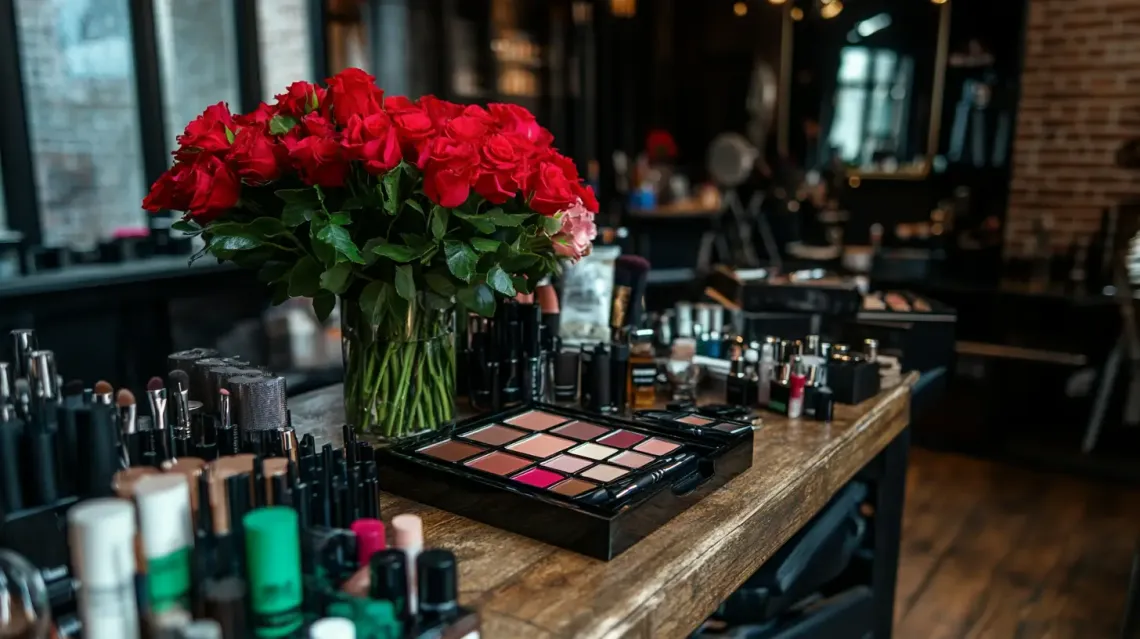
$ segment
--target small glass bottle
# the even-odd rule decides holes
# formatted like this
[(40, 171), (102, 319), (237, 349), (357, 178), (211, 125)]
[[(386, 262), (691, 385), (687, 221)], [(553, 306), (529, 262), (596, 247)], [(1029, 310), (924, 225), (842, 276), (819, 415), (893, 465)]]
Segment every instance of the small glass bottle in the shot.
[(631, 408), (635, 410), (649, 409), (654, 407), (656, 403), (656, 384), (658, 371), (653, 342), (655, 332), (651, 329), (639, 329), (633, 332), (630, 350), (628, 372), (628, 387), (627, 394)]

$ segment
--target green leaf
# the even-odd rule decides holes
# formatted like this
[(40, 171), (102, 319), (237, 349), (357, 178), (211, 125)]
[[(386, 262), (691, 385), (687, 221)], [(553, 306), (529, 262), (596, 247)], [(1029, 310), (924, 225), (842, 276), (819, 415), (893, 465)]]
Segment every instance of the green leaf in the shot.
[(342, 204), (340, 208), (343, 211), (359, 210), (365, 208), (365, 202), (361, 199), (357, 197), (348, 197)]
[(477, 259), (477, 255), (470, 245), (459, 241), (446, 241), (444, 245), (447, 264), (450, 271), (455, 277), (465, 282), (469, 282), (473, 276)]
[(318, 235), (325, 227), (325, 223), (317, 219), (310, 226), (310, 244), (314, 254), (321, 263), (326, 267), (330, 267), (337, 263), (337, 253), (334, 247), (330, 244), (324, 241), (318, 239)]
[(268, 238), (290, 234), (289, 230), (280, 219), (269, 217), (258, 217), (247, 224), (248, 230), (254, 234), (263, 238)]
[(475, 237), (471, 239), (471, 244), (476, 251), (485, 253), (497, 251), (501, 243), (500, 241), (488, 238)]
[(395, 287), (398, 295), (404, 299), (410, 301), (414, 299), (416, 291), (414, 280), (413, 267), (409, 265), (401, 265), (396, 268), (395, 277)]
[(276, 306), (281, 304), (289, 298), (287, 282), (278, 282), (270, 285), (271, 293), (271, 304)]
[(322, 323), (326, 321), (331, 314), (336, 304), (336, 296), (329, 294), (320, 294), (313, 298), (313, 307), (318, 320)]
[(443, 207), (437, 205), (432, 208), (431, 215), (431, 229), (433, 237), (437, 240), (441, 240), (445, 237), (449, 220), (449, 210)]
[(405, 263), (413, 260), (420, 255), (418, 250), (409, 246), (388, 243), (381, 244), (372, 249), (373, 253), (390, 259), (399, 263)]
[(455, 209), (454, 215), (470, 224), (480, 232), (489, 234), (495, 232), (495, 224), (485, 216), (469, 214)]
[(271, 118), (269, 125), (269, 132), (273, 135), (279, 135), (287, 133), (298, 123), (298, 119), (288, 116), (276, 115)]
[(320, 277), (320, 286), (331, 293), (339, 295), (344, 293), (348, 288), (352, 273), (353, 268), (351, 263), (345, 262), (341, 262), (324, 271)]
[(510, 214), (505, 212), (500, 208), (493, 208), (485, 214), (496, 226), (505, 227), (518, 227), (527, 219), (532, 216), (529, 214)]
[(383, 209), (390, 214), (396, 214), (400, 203), (401, 203), (400, 182), (403, 172), (401, 167), (398, 166), (385, 174), (381, 179), (381, 186), (383, 194)]
[(256, 248), (263, 243), (259, 240), (246, 234), (236, 235), (215, 235), (210, 236), (209, 243), (210, 252), (217, 254), (218, 251), (224, 251), (228, 252), (233, 251), (247, 250)]
[(421, 257), (420, 260), (422, 264), (429, 264), (438, 252), (439, 250), (439, 246), (435, 244), (431, 244)]
[(422, 205), (415, 199), (409, 198), (405, 203), (405, 205), (417, 211), (422, 215), (424, 212)]
[(314, 87), (312, 91), (309, 95), (306, 105), (306, 113), (314, 111), (319, 107), (319, 100), (316, 89)]
[(423, 275), (424, 280), (428, 287), (441, 296), (450, 297), (456, 294), (457, 288), (450, 277), (446, 274), (437, 272), (428, 272)]
[(423, 296), (424, 304), (427, 308), (435, 310), (445, 310), (451, 308), (453, 305), (453, 301), (450, 297), (446, 297), (430, 291), (424, 291)]
[(490, 317), (494, 315), (496, 302), (494, 293), (490, 287), (485, 283), (481, 283), (476, 285), (463, 288), (459, 290), (456, 294), (458, 298), (468, 309), (476, 312), (485, 317)]
[(527, 294), (534, 292), (530, 289), (529, 284), (530, 280), (521, 276), (511, 276), (511, 280), (515, 287), (516, 292)]
[(331, 225), (321, 228), (317, 239), (332, 246), (336, 251), (338, 255), (338, 262), (340, 256), (355, 263), (363, 264), (364, 260), (355, 244), (353, 243), (348, 231), (341, 226)]
[(292, 228), (312, 219), (315, 212), (320, 211), (320, 202), (318, 194), (312, 188), (303, 188), (301, 189), (284, 189), (275, 191), (275, 195), (285, 202), (281, 216), (282, 223), (286, 226)]
[(516, 290), (510, 277), (499, 265), (495, 265), (488, 270), (487, 279), (487, 283), (491, 288), (505, 296), (513, 298), (516, 294)]
[(273, 283), (287, 276), (293, 267), (293, 263), (281, 262), (268, 262), (259, 269), (258, 276), (259, 281), (267, 283)]
[(228, 143), (231, 144), (234, 142), (235, 136), (234, 132), (227, 127), (224, 127), (225, 133), (226, 138)]
[(298, 261), (292, 270), (289, 281), (288, 293), (290, 297), (312, 297), (320, 290), (320, 283), (322, 271), (322, 267), (313, 257), (306, 255)]
[(390, 301), (395, 293), (392, 285), (385, 281), (373, 281), (362, 289), (359, 301), (360, 308), (368, 322), (374, 324), (379, 324), (390, 305)]
[(194, 236), (202, 233), (204, 229), (196, 223), (190, 220), (177, 220), (171, 225), (171, 229), (178, 231), (190, 236)]
[(561, 217), (556, 217), (540, 216), (541, 223), (545, 231), (548, 235), (556, 235), (561, 229), (562, 225), (562, 221)]
[(501, 264), (504, 269), (510, 272), (516, 272), (524, 270), (540, 260), (539, 256), (531, 253), (516, 253), (504, 259)]
[(352, 224), (352, 219), (347, 213), (341, 212), (330, 214), (329, 223), (340, 226), (346, 226)]

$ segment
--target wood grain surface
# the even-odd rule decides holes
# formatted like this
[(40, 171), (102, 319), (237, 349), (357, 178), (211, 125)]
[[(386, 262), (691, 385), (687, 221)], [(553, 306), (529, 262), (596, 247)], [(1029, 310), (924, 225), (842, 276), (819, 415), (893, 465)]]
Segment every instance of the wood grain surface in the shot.
[[(836, 420), (828, 424), (771, 415), (755, 434), (753, 467), (610, 562), (593, 559), (391, 495), (381, 496), (384, 519), (406, 512), (418, 513), (424, 520), (426, 545), (452, 549), (460, 560), (461, 602), (482, 612), (484, 636), (492, 638), (599, 637), (683, 637), (693, 629), (824, 505), (828, 499), (908, 425), (909, 392), (918, 375), (912, 372), (899, 385), (858, 406), (836, 406)], [(294, 398), (289, 404), (298, 434), (313, 432), (321, 445), (327, 440), (339, 445), (344, 416), (339, 385)]]

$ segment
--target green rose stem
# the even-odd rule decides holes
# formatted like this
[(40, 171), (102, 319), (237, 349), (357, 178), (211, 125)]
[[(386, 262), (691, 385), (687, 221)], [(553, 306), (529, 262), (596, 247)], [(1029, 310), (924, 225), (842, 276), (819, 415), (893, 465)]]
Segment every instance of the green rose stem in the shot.
[(347, 421), (359, 432), (382, 439), (393, 440), (446, 425), (453, 419), (455, 371), (454, 347), (448, 312), (425, 309), (417, 303), (409, 303), (410, 313), (398, 322), (389, 317), (377, 325), (371, 325), (360, 311), (357, 299), (343, 298), (342, 303), (342, 335), (345, 360), (345, 404)]

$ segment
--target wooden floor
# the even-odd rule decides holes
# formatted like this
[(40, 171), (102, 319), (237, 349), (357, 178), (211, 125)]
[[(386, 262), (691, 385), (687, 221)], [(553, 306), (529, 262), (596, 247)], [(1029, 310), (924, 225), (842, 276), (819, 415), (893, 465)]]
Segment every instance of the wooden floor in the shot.
[(907, 639), (988, 638), (999, 639), (1092, 639), (1117, 638), (1133, 553), (1140, 534), (1140, 491), (941, 453), (914, 450), (908, 480), (896, 606), (896, 637)]

